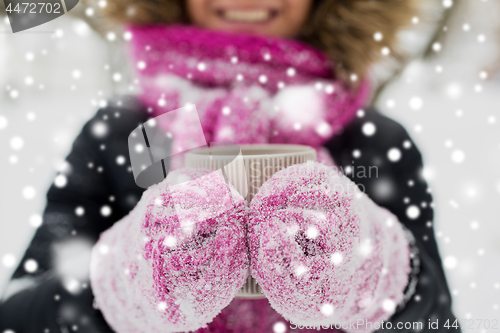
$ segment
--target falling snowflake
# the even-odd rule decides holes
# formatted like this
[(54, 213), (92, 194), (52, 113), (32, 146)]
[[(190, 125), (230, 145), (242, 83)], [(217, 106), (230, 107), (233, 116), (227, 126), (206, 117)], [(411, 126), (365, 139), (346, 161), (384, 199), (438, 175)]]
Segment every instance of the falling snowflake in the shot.
[(36, 194), (36, 190), (31, 186), (27, 186), (23, 188), (22, 193), (23, 197), (27, 200), (30, 200), (34, 198)]
[(24, 145), (24, 141), (22, 137), (18, 136), (14, 136), (10, 141), (10, 145), (13, 150), (18, 150), (22, 149)]
[(113, 32), (108, 32), (106, 35), (106, 37), (108, 41), (112, 41), (116, 40), (116, 34)]
[(102, 216), (107, 217), (111, 215), (112, 211), (110, 206), (104, 205), (103, 207), (102, 205), (100, 212)]
[(80, 293), (82, 288), (81, 284), (80, 283), (77, 279), (73, 278), (65, 278), (63, 281), (63, 285), (66, 290), (71, 294), (75, 295)]
[(5, 116), (1, 115), (0, 116), (0, 129), (4, 129), (6, 128), (8, 124), (8, 120)]
[(397, 148), (390, 148), (387, 154), (388, 159), (392, 162), (396, 162), (400, 160), (402, 155), (401, 151)]
[(91, 131), (93, 135), (97, 138), (102, 138), (107, 135), (109, 129), (108, 128), (107, 124), (101, 121), (98, 121), (94, 122), (91, 128)]
[(406, 213), (407, 217), (411, 219), (417, 219), (420, 215), (420, 210), (417, 206), (413, 205), (412, 205), (407, 208)]
[(33, 228), (37, 228), (40, 227), (43, 221), (41, 216), (38, 214), (32, 214), (29, 219), (29, 223)]
[(136, 143), (135, 150), (138, 153), (140, 153), (144, 151), (144, 145), (139, 143), (137, 145)]
[(312, 225), (311, 227), (310, 225), (306, 232), (306, 234), (307, 238), (314, 239), (318, 237), (319, 233), (319, 231), (316, 226)]
[(364, 257), (367, 257), (372, 253), (373, 249), (373, 245), (371, 240), (369, 239), (365, 239), (360, 243), (359, 250), (360, 255)]
[(61, 188), (65, 187), (67, 184), (67, 177), (65, 175), (61, 174), (59, 174), (55, 179), (54, 184), (56, 187)]
[(456, 257), (449, 255), (444, 258), (443, 263), (444, 267), (448, 269), (452, 269), (456, 268), (456, 267), (458, 263), (458, 259), (457, 261)]
[(99, 252), (104, 255), (108, 254), (109, 252), (109, 247), (107, 245), (103, 244), (99, 246)]
[(120, 82), (122, 79), (122, 75), (119, 73), (114, 73), (112, 77), (113, 81), (118, 82)]
[(14, 266), (16, 262), (15, 256), (11, 254), (5, 254), (2, 259), (2, 262), (5, 267), (10, 268)]
[(202, 63), (200, 63), (197, 65), (197, 69), (200, 71), (205, 71), (206, 67), (206, 64), (201, 62)]
[(26, 77), (24, 81), (27, 86), (31, 86), (34, 82), (34, 81), (33, 77), (29, 76), (27, 77)]
[(394, 312), (396, 307), (396, 303), (394, 301), (390, 299), (387, 299), (382, 302), (382, 307), (386, 312), (390, 313)]
[(372, 136), (374, 135), (376, 131), (376, 127), (373, 123), (369, 122), (368, 122), (363, 125), (362, 130), (363, 134), (367, 136)]
[(125, 31), (123, 34), (123, 36), (124, 40), (129, 41), (133, 38), (133, 34), (129, 31)]
[(302, 265), (299, 265), (295, 270), (295, 274), (300, 277), (301, 276), (306, 273), (308, 269), (306, 269), (308, 268)]
[(125, 157), (121, 155), (119, 155), (118, 157), (117, 155), (116, 162), (119, 165), (124, 165), (126, 161)]
[(388, 99), (386, 102), (386, 106), (389, 108), (394, 108), (396, 104), (396, 102), (392, 99)]
[(83, 216), (85, 213), (85, 209), (81, 206), (79, 206), (75, 208), (75, 214), (78, 216)]
[(452, 152), (451, 158), (453, 162), (458, 164), (462, 163), (465, 159), (465, 153), (461, 150), (457, 149)]
[(24, 268), (26, 272), (30, 273), (34, 273), (38, 268), (38, 262), (33, 259), (27, 259), (24, 264)]
[(276, 322), (273, 326), (273, 332), (276, 333), (285, 333), (286, 331), (286, 325), (282, 322)]
[(423, 101), (420, 97), (416, 96), (415, 96), (411, 98), (409, 102), (409, 105), (412, 110), (420, 110), (423, 106)]
[(166, 237), (163, 243), (166, 246), (170, 248), (173, 247), (175, 247), (177, 243), (177, 239), (173, 236), (170, 235)]
[(73, 70), (72, 75), (73, 78), (75, 79), (79, 79), (81, 76), (81, 71), (79, 70)]
[(26, 119), (29, 121), (34, 121), (36, 118), (36, 114), (33, 112), (28, 112), (26, 115)]
[(27, 52), (29, 53), (26, 53), (25, 57), (26, 61), (30, 62), (34, 60), (35, 56), (32, 52)]
[(391, 51), (389, 47), (383, 47), (381, 50), (381, 52), (383, 56), (387, 56), (390, 55)]
[(343, 259), (342, 253), (336, 252), (334, 253), (333, 253), (331, 257), (331, 261), (334, 265), (338, 265), (342, 263)]
[(334, 308), (332, 304), (323, 304), (321, 307), (321, 312), (324, 316), (328, 317), (334, 314)]
[(452, 7), (453, 5), (453, 0), (443, 0), (442, 5), (443, 3), (443, 7), (448, 8)]
[(16, 155), (12, 155), (10, 156), (9, 157), (9, 162), (12, 164), (16, 164), (18, 161), (19, 160), (17, 156)]

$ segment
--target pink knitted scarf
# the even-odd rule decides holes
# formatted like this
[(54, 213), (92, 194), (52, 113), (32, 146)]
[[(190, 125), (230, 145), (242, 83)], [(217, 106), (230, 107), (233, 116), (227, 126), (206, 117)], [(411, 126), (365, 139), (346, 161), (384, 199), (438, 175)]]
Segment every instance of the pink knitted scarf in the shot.
[[(368, 82), (363, 82), (356, 90), (350, 89), (342, 82), (334, 77), (331, 64), (322, 52), (296, 40), (237, 34), (203, 29), (193, 26), (163, 25), (159, 26), (132, 26), (127, 29), (132, 33), (131, 48), (142, 90), (140, 99), (154, 116), (182, 107), (189, 103), (195, 104), (207, 142), (258, 143), (284, 143), (309, 145), (318, 149), (340, 129), (352, 119), (356, 112), (366, 101), (369, 91)], [(183, 141), (190, 129), (170, 124), (179, 143)]]

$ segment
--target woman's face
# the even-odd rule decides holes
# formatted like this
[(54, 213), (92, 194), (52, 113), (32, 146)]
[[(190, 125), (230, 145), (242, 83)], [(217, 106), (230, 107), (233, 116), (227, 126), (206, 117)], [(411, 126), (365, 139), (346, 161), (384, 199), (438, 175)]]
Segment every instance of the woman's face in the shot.
[(240, 33), (245, 33), (283, 37), (295, 37), (307, 19), (311, 6), (312, 0), (187, 0), (187, 7), (190, 18), (193, 24), (203, 27), (218, 30)]

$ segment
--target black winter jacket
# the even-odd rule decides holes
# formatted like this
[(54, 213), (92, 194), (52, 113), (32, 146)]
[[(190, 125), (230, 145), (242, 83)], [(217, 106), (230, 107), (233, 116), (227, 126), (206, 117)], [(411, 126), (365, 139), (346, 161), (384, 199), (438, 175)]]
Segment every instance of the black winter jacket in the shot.
[[(96, 242), (100, 234), (125, 215), (136, 205), (144, 190), (134, 183), (128, 156), (127, 138), (131, 131), (148, 119), (148, 114), (138, 102), (130, 98), (125, 98), (121, 101), (111, 102), (109, 106), (100, 110), (85, 126), (75, 141), (71, 152), (67, 158), (69, 169), (66, 187), (52, 185), (47, 194), (47, 205), (43, 215), (43, 223), (37, 230), (19, 266), (15, 271), (0, 306), (0, 332), (10, 329), (17, 333), (68, 332), (112, 332), (97, 309), (93, 308), (93, 296), (88, 282), (83, 284), (83, 289), (77, 293), (69, 293), (59, 275), (55, 273), (53, 246), (76, 237), (85, 237), (92, 243)], [(421, 174), (422, 162), (420, 153), (401, 125), (373, 110), (366, 110), (364, 116), (355, 118), (344, 130), (325, 145), (338, 166), (342, 166), (347, 175), (364, 190), (377, 204), (390, 210), (414, 235), (420, 263), (415, 292), (409, 301), (391, 319), (393, 332), (412, 332), (414, 329), (397, 328), (397, 323), (422, 323), (423, 332), (460, 332), (459, 328), (450, 327), (456, 321), (451, 311), (451, 300), (433, 231), (433, 206), (431, 194)], [(35, 272), (27, 272), (23, 263), (32, 258), (39, 264)], [(363, 133), (363, 126), (371, 122), (376, 128), (374, 135), (368, 136)], [(397, 148), (401, 154), (400, 159), (388, 159), (388, 150)], [(408, 218), (407, 209), (411, 206), (418, 207), (419, 215), (415, 218)], [(439, 320), (439, 330), (429, 330), (429, 320), (434, 321)], [(96, 123), (105, 124), (105, 131), (95, 136)], [(112, 209), (110, 214), (101, 214), (104, 205)], [(124, 156), (126, 163), (117, 163), (117, 156)], [(361, 153), (352, 154), (356, 149)], [(448, 322), (450, 328), (443, 327)]]

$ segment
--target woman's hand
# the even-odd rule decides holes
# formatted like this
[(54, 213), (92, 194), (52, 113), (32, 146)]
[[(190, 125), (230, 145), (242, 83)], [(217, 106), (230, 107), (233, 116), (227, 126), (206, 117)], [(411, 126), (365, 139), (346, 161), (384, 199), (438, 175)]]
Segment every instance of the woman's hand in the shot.
[(360, 319), (374, 322), (388, 319), (394, 312), (396, 306), (402, 299), (404, 289), (407, 285), (410, 268), (409, 246), (403, 230), (396, 218), (386, 210), (376, 205), (346, 177), (319, 163), (308, 162), (290, 167), (277, 173), (264, 184), (250, 204), (249, 237), (252, 274), (275, 310), (294, 323), (314, 326), (356, 322)]
[(204, 170), (196, 170), (184, 168), (170, 173), (165, 181), (147, 190), (134, 210), (126, 217), (102, 234), (93, 251), (91, 267), (91, 282), (97, 303), (109, 324), (118, 332), (172, 332), (196, 330), (211, 321), (234, 297), (248, 276), (248, 255), (245, 240), (246, 209), (244, 199), (231, 187), (227, 185), (221, 174)]

